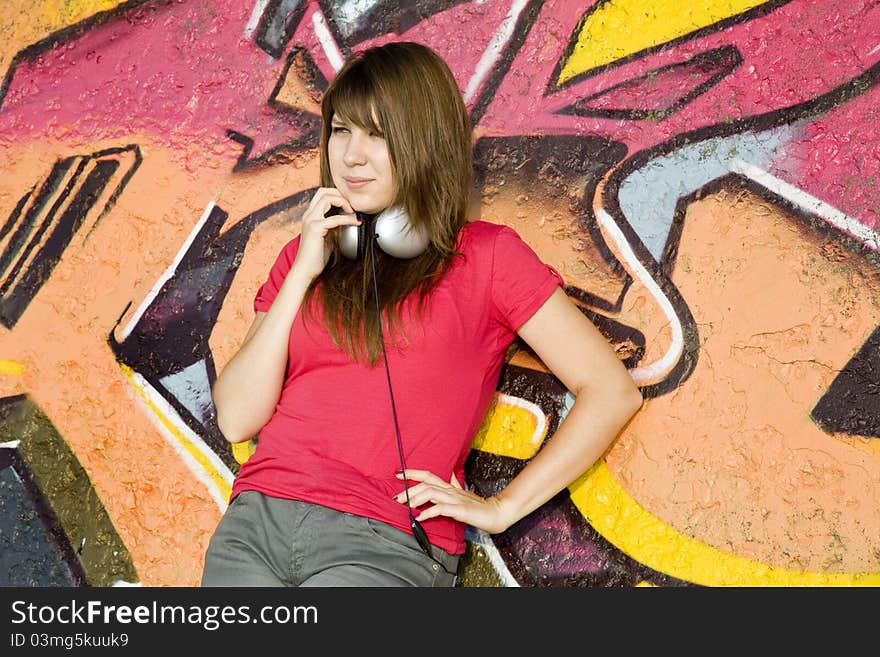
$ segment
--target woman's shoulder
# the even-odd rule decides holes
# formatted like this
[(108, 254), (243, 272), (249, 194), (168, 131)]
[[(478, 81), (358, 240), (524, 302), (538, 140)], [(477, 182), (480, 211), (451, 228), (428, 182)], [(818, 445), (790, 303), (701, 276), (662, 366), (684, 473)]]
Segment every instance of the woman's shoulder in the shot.
[(462, 250), (477, 248), (493, 244), (500, 234), (511, 233), (514, 231), (509, 226), (495, 223), (483, 220), (472, 220), (465, 224), (460, 231), (460, 246)]

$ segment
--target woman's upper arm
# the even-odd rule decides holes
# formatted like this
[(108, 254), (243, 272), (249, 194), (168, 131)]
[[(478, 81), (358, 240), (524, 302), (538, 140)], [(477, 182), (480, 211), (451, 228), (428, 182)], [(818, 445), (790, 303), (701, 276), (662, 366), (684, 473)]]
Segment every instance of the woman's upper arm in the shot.
[(247, 343), (257, 330), (264, 319), (267, 313), (265, 312), (257, 311), (250, 327), (249, 328), (242, 341), (242, 346)]
[(588, 318), (574, 305), (561, 288), (556, 288), (546, 302), (527, 320), (520, 327), (517, 332), (534, 351), (541, 360), (566, 388), (576, 394), (587, 388), (626, 391), (631, 388), (639, 392), (628, 372), (608, 341)]

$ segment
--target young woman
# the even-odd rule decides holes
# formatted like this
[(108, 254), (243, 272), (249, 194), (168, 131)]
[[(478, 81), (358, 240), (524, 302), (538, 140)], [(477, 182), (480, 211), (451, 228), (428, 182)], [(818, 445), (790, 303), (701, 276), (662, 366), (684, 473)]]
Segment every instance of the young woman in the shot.
[[(202, 586), (452, 586), (463, 549), (465, 524), (497, 534), (550, 499), (589, 468), (602, 455), (642, 403), (640, 392), (606, 340), (565, 295), (560, 277), (508, 226), (466, 219), (472, 172), (471, 126), (457, 84), (444, 61), (424, 45), (400, 42), (372, 48), (350, 59), (336, 75), (322, 100), (321, 183), (303, 214), (300, 234), (284, 246), (254, 301), (255, 317), (242, 345), (220, 374), (212, 390), (220, 429), (231, 443), (258, 437), (256, 450), (235, 479), (230, 504), (207, 547)], [(463, 467), (471, 442), (494, 396), (507, 349), (518, 334), (577, 399), (551, 439), (503, 491), (485, 499), (463, 487)], [(380, 223), (402, 215), (406, 229), (384, 245)], [(426, 240), (400, 258), (393, 240), (420, 235)]]

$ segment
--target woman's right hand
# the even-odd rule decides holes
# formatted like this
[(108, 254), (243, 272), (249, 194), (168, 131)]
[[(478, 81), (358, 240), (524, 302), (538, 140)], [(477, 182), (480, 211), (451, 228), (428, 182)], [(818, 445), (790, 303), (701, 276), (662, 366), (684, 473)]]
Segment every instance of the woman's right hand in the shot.
[[(346, 198), (335, 188), (322, 188), (317, 189), (302, 217), (301, 239), (297, 255), (292, 269), (311, 280), (317, 277), (324, 269), (331, 253), (331, 244), (328, 238), (331, 230), (337, 227), (347, 225), (356, 226), (361, 222), (356, 218), (354, 210)], [(334, 207), (342, 209), (343, 213), (326, 216)]]

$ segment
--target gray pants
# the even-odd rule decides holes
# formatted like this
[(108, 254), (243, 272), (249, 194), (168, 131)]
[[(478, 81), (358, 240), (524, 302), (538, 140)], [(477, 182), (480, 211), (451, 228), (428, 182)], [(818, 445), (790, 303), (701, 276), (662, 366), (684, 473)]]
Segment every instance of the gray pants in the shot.
[(269, 497), (253, 490), (239, 493), (226, 510), (211, 539), (205, 557), (201, 586), (256, 587), (287, 586), (336, 587), (447, 587), (454, 586), (459, 558), (433, 545), (433, 555), (445, 568), (439, 565), (423, 552), (412, 535), (383, 522), (313, 504)]

